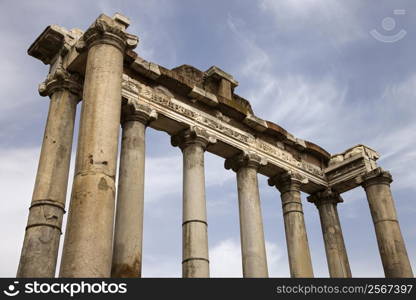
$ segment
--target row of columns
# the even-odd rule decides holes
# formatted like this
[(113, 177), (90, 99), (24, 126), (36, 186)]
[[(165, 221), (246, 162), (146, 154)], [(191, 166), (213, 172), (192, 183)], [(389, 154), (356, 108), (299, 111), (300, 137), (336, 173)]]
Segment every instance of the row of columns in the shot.
[[(123, 56), (127, 41), (121, 29), (107, 31), (105, 26), (98, 30), (86, 33), (84, 42), (88, 50), (74, 179), (60, 272), (60, 277), (141, 277), (145, 147), (145, 129), (148, 123), (157, 117), (156, 113), (137, 103), (127, 103), (121, 111), (121, 81), (123, 69)], [(44, 94), (50, 95), (51, 100), (27, 228), (17, 277), (54, 277), (65, 202), (76, 106), (81, 97), (81, 85), (71, 75), (49, 79), (45, 84)], [(184, 277), (209, 277), (209, 263), (204, 168), (204, 152), (209, 145), (217, 141), (205, 131), (197, 127), (192, 127), (172, 136), (172, 145), (180, 147), (183, 154), (183, 252), (182, 271)], [(244, 277), (268, 277), (268, 272), (257, 173), (265, 161), (255, 153), (247, 152), (225, 160), (225, 167), (236, 172), (238, 195), (243, 272)], [(378, 244), (386, 277), (409, 277), (413, 276), (398, 222), (392, 196), (390, 190), (391, 174), (379, 168), (363, 177), (363, 186), (366, 192), (376, 232)], [(280, 190), (291, 277), (314, 277), (301, 200), (301, 186), (307, 182), (298, 173), (285, 172), (270, 178), (269, 184)], [(321, 221), (329, 270), (331, 277), (352, 277), (337, 211), (337, 204), (342, 200), (336, 192), (328, 190), (313, 195), (307, 199), (317, 205)], [(117, 164), (119, 128), (121, 114), (122, 137), (117, 208), (115, 217), (115, 180)]]

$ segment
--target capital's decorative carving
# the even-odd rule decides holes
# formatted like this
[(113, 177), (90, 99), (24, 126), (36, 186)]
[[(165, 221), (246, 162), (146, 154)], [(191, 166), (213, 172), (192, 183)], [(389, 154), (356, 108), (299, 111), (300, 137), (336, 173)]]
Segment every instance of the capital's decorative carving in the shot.
[(393, 181), (391, 173), (385, 170), (380, 167), (378, 167), (378, 168), (371, 171), (362, 176), (358, 181), (362, 181), (362, 186), (365, 188), (373, 184), (384, 184), (389, 185)]
[(58, 65), (53, 73), (49, 73), (46, 80), (39, 85), (38, 91), (41, 96), (50, 96), (57, 91), (67, 90), (72, 93), (78, 96), (78, 100), (80, 100), (82, 96), (82, 79), (77, 73), (71, 74), (64, 69), (62, 65)]
[(98, 43), (103, 43), (113, 45), (119, 49), (123, 52), (127, 49), (133, 49), (137, 46), (138, 42), (138, 37), (134, 35), (124, 32), (128, 25), (128, 22), (123, 19), (126, 19), (124, 16), (122, 21), (120, 18), (121, 15), (117, 14), (112, 18), (102, 13), (88, 29), (84, 34), (81, 40), (76, 44), (77, 51), (81, 52), (88, 48), (89, 48)]
[(270, 178), (269, 177), (268, 184), (271, 186), (275, 186), (282, 194), (291, 190), (300, 191), (302, 185), (308, 183), (308, 179), (297, 173), (292, 171), (285, 171), (287, 172), (280, 173)]
[(321, 191), (307, 197), (308, 202), (314, 203), (317, 207), (318, 207), (323, 204), (328, 204), (330, 203), (335, 205), (339, 203), (343, 202), (343, 200), (339, 193), (336, 192), (329, 188), (328, 189)]
[(150, 107), (142, 103), (135, 99), (123, 99), (122, 109), (121, 122), (122, 126), (125, 122), (132, 121), (137, 121), (142, 123), (147, 126), (153, 120), (157, 119), (158, 115), (156, 111)]
[(177, 146), (181, 148), (181, 150), (185, 149), (188, 146), (192, 144), (200, 144), (204, 149), (210, 144), (214, 144), (218, 140), (214, 137), (205, 130), (197, 126), (191, 126), (190, 128), (183, 130), (171, 138), (171, 144), (176, 147)]
[(224, 165), (226, 169), (231, 169), (236, 172), (242, 167), (246, 167), (258, 169), (259, 167), (267, 164), (267, 160), (263, 157), (254, 152), (248, 152), (244, 151), (244, 152), (233, 157), (226, 159)]

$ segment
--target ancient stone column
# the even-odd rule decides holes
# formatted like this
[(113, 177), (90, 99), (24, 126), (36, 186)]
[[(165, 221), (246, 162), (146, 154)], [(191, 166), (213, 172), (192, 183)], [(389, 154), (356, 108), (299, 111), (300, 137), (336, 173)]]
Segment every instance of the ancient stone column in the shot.
[(240, 232), (242, 255), (243, 277), (268, 277), (268, 273), (266, 253), (261, 209), (258, 185), (257, 172), (260, 165), (265, 165), (266, 161), (259, 156), (253, 153), (244, 153), (225, 160), (225, 168), (234, 170), (237, 175), (238, 199), (239, 205), (240, 227)]
[(330, 277), (337, 278), (351, 278), (351, 273), (349, 263), (344, 241), (340, 222), (337, 209), (337, 204), (344, 201), (343, 200), (340, 195), (328, 189), (317, 193), (308, 197), (308, 201), (315, 204), (319, 211), (320, 218), (328, 265)]
[(49, 111), (41, 151), (33, 194), (20, 261), (16, 277), (54, 277), (55, 273), (63, 216), (65, 212), (65, 207), (74, 125), (77, 104), (81, 98), (82, 88), (79, 78), (75, 75), (71, 75), (61, 68), (48, 77), (46, 81), (40, 85), (39, 91), (42, 96), (50, 96)]
[(269, 185), (277, 187), (281, 194), (282, 206), (284, 221), (290, 269), (291, 277), (297, 277), (301, 278), (306, 277), (313, 277), (313, 271), (307, 236), (304, 219), (301, 197), (301, 185), (308, 181), (299, 175), (291, 172), (287, 172), (269, 179)]
[[(121, 105), (121, 83), (123, 68), (123, 56), (130, 37), (124, 31), (128, 24), (125, 20), (116, 15), (113, 19), (105, 15), (101, 15), (87, 31), (82, 38), (85, 44), (85, 51), (88, 51), (83, 96), (83, 100), (74, 179), (60, 272), (60, 277), (109, 277), (111, 273), (112, 257), (115, 190), (115, 185)], [(81, 43), (79, 51), (83, 50)]]
[(374, 225), (380, 254), (386, 278), (387, 277), (397, 278), (400, 277), (413, 277), (413, 274), (405, 245), (401, 232), (397, 217), (396, 209), (390, 188), (390, 184), (392, 181), (392, 177), (390, 173), (380, 168), (377, 168), (363, 176), (363, 186), (366, 192), (367, 197)]
[(209, 277), (209, 266), (208, 245), (207, 222), (205, 192), (204, 157), (204, 152), (207, 146), (211, 143), (215, 143), (217, 141), (204, 130), (197, 127), (192, 127), (172, 137), (172, 145), (181, 147), (183, 155), (183, 222), (182, 226), (183, 232), (183, 250), (182, 273), (183, 277)]
[(156, 112), (148, 107), (135, 101), (130, 100), (123, 105), (121, 122), (122, 126), (122, 138), (118, 185), (117, 205), (112, 266), (112, 277), (141, 277), (142, 255), (143, 217), (144, 195), (145, 153), (145, 132), (147, 124), (158, 116)]

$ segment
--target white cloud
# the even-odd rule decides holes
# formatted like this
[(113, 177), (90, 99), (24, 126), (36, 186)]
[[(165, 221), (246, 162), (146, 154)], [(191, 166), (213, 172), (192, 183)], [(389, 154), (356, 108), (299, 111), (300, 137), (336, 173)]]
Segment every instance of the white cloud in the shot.
[(317, 35), (324, 35), (327, 41), (332, 41), (334, 46), (341, 45), (348, 42), (354, 41), (363, 37), (367, 36), (367, 32), (364, 32), (356, 15), (358, 10), (360, 9), (359, 2), (353, 1), (344, 2), (328, 0), (305, 0), (301, 1), (293, 0), (280, 1), (268, 0), (259, 1), (260, 8), (265, 12), (272, 14), (279, 30), (285, 32), (299, 33), (307, 29), (313, 28), (313, 32)]
[[(234, 239), (230, 238), (219, 242), (210, 249), (210, 267), (211, 277), (242, 277), (242, 264), (240, 243)], [(283, 257), (282, 250), (275, 244), (266, 241), (266, 253), (268, 262), (269, 274), (270, 277), (286, 277), (289, 275), (284, 272), (287, 268), (283, 268), (278, 265), (283, 264), (287, 264), (287, 262), (283, 261)]]

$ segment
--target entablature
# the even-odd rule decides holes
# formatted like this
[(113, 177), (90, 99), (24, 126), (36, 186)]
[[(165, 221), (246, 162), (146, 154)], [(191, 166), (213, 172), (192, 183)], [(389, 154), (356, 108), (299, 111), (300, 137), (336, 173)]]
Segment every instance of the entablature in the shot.
[[(239, 82), (232, 76), (214, 65), (204, 72), (190, 65), (183, 65), (170, 69), (144, 59), (131, 49), (129, 39), (137, 41), (136, 37), (123, 31), (129, 24), (128, 19), (118, 13), (111, 18), (102, 14), (92, 26), (99, 21), (120, 27), (129, 47), (124, 48), (124, 69), (122, 83), (122, 97), (130, 101), (135, 101), (158, 113), (159, 117), (148, 125), (173, 135), (184, 129), (196, 126), (215, 136), (218, 142), (208, 146), (207, 150), (226, 159), (242, 153), (254, 153), (265, 158), (267, 163), (259, 168), (259, 172), (269, 177), (289, 171), (300, 175), (308, 179), (308, 184), (303, 186), (303, 191), (310, 193), (329, 188), (341, 193), (360, 185), (362, 176), (377, 167), (376, 162), (379, 156), (377, 152), (364, 145), (355, 146), (339, 154), (332, 155), (319, 146), (311, 142), (297, 138), (279, 125), (256, 116), (249, 101), (234, 92)], [(78, 29), (67, 30), (57, 25), (51, 25), (38, 37), (27, 52), (47, 65), (51, 65), (49, 77), (60, 71), (79, 74), (81, 81), (85, 73), (86, 58), (85, 43), (86, 34)], [(102, 29), (107, 30), (105, 25)]]

